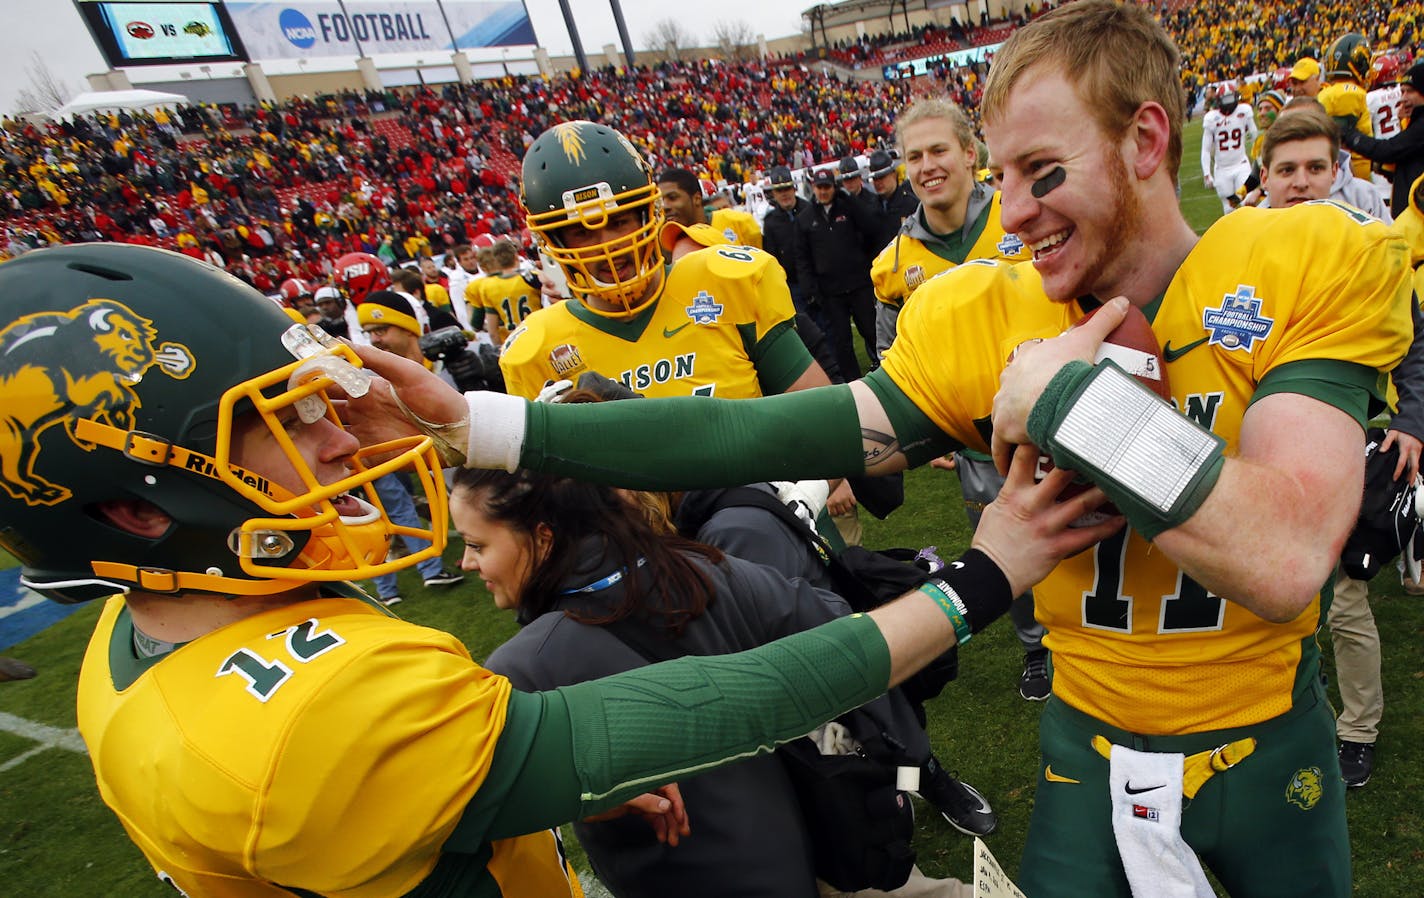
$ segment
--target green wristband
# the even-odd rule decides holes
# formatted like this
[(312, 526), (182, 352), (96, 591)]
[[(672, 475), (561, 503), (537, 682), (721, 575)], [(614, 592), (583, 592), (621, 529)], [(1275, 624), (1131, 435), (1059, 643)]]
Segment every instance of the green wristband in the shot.
[(967, 643), (973, 634), (982, 630), (1009, 610), (1014, 594), (1007, 578), (997, 564), (979, 549), (971, 548), (958, 559), (939, 571), (941, 577), (933, 579), (920, 587), (920, 591), (932, 598), (949, 619), (955, 631), (957, 644)]
[(919, 591), (930, 597), (949, 619), (956, 635), (956, 644), (963, 646), (972, 638), (972, 631), (964, 615), (967, 610), (957, 592), (944, 581), (935, 579), (927, 582), (919, 587)]

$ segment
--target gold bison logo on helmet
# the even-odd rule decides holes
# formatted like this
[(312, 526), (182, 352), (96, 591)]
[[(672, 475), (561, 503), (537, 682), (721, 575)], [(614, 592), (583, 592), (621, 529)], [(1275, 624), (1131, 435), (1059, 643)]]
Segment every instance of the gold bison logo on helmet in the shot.
[(142, 405), (134, 388), (155, 363), (169, 376), (182, 381), (191, 374), (196, 363), (186, 345), (162, 342), (155, 350), (153, 323), (115, 300), (95, 298), (65, 313), (49, 312), (24, 316), (0, 331), (0, 394), (6, 397), (0, 412), (0, 487), (12, 497), (32, 505), (54, 505), (69, 498), (72, 491), (38, 476), (33, 469), (41, 450), (40, 434), (61, 423), (72, 442), (88, 451), (94, 446), (76, 436), (75, 425), (80, 419), (92, 419), (127, 431), (133, 427), (134, 411)]
[(1321, 770), (1317, 767), (1298, 769), (1288, 784), (1286, 791), (1286, 799), (1303, 810), (1310, 810), (1318, 804), (1323, 795), (1323, 778)]

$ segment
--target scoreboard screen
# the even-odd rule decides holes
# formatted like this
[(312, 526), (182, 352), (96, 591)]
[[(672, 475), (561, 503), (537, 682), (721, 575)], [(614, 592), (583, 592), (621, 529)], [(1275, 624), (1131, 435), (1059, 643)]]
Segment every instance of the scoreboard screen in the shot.
[(179, 2), (115, 0), (79, 0), (77, 6), (111, 67), (203, 62), (233, 62), (247, 59), (227, 11), (218, 2)]

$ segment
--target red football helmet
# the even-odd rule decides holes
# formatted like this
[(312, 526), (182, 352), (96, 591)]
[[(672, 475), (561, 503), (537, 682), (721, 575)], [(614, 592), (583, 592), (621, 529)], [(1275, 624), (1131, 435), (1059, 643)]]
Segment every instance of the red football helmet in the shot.
[(698, 180), (702, 199), (707, 200), (717, 195), (718, 191), (717, 185), (710, 179), (703, 178)]
[(1369, 88), (1374, 89), (1398, 83), (1401, 79), (1410, 62), (1407, 51), (1386, 51), (1377, 55), (1371, 62)]
[(336, 261), (333, 273), (334, 282), (345, 291), (351, 302), (359, 304), (373, 291), (390, 288), (392, 282), (388, 268), (382, 260), (368, 253), (357, 252), (343, 255)]
[(475, 236), (471, 241), (470, 245), (476, 250), (493, 247), (496, 241), (494, 235), (487, 233), (483, 233)]
[(1289, 90), (1291, 82), (1290, 74), (1292, 70), (1289, 66), (1277, 68), (1273, 73), (1272, 78), (1272, 89), (1273, 89), (1289, 96)]
[(298, 278), (288, 278), (281, 283), (279, 291), (284, 304), (289, 307), (295, 307), (298, 299), (305, 297), (312, 297), (315, 291), (308, 281)]

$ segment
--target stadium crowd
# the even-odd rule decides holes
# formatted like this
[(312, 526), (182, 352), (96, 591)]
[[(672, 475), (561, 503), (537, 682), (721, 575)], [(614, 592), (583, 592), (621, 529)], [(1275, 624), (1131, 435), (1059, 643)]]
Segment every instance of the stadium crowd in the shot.
[[(1145, 895), (1158, 854), (1144, 861), (1102, 836), (1142, 804), (1088, 809), (1047, 782), (1103, 789), (1148, 773), (1168, 776), (1169, 795), (1161, 801), (1182, 875), (1209, 894), (1195, 851), (1236, 895), (1273, 894), (1257, 861), (1285, 828), (1300, 868), (1285, 878), (1296, 892), (1319, 880), (1322, 895), (1349, 891), (1349, 847), (1344, 824), (1344, 788), (1369, 781), (1375, 732), (1334, 731), (1312, 646), (1321, 606), (1319, 579), (1293, 591), (1201, 560), (1224, 555), (1223, 534), (1247, 538), (1230, 528), (1281, 527), (1271, 562), (1283, 571), (1326, 562), (1287, 510), (1270, 522), (1249, 515), (1206, 536), (1203, 509), (1225, 505), (1223, 489), (1233, 482), (1251, 515), (1261, 499), (1241, 473), (1294, 487), (1300, 456), (1261, 436), (1264, 421), (1321, 433), (1321, 452), (1358, 462), (1356, 425), (1383, 400), (1379, 385), (1343, 383), (1355, 369), (1388, 373), (1410, 349), (1399, 240), (1367, 214), (1314, 203), (1292, 215), (1237, 214), (1221, 228), (1195, 235), (1175, 207), (1181, 128), (1178, 83), (1192, 106), (1211, 84), (1232, 83), (1214, 97), (1207, 132), (1248, 121), (1255, 136), (1253, 105), (1237, 106), (1236, 82), (1324, 57), (1340, 33), (1357, 29), (1382, 50), (1418, 50), (1424, 3), (1167, 2), (1158, 10), (1183, 53), (1180, 73), (1163, 64), (1143, 76), (1155, 80), (1153, 102), (1141, 102), (1132, 184), (1103, 200), (1100, 174), (1077, 160), (1119, 161), (1123, 141), (1097, 125), (1081, 88), (1102, 73), (1045, 85), (1026, 76), (1016, 88), (1002, 86), (1044, 62), (1001, 75), (997, 100), (987, 65), (939, 66), (923, 80), (854, 80), (812, 70), (794, 58), (750, 63), (688, 62), (375, 93), (349, 93), (225, 112), (196, 106), (170, 112), (78, 118), (45, 126), (6, 120), (0, 133), (0, 193), (7, 199), (8, 255), (23, 256), (31, 247), (98, 240), (172, 248), (214, 262), (271, 296), (281, 291), (293, 316), (357, 341), (364, 333), (370, 348), (338, 348), (387, 378), (388, 404), (351, 390), (342, 424), (356, 437), (377, 418), (433, 437), (447, 466), (527, 469), (513, 474), (459, 473), (452, 514), (466, 545), (463, 567), (481, 572), (497, 603), (529, 625), (488, 666), (532, 693), (637, 669), (664, 658), (625, 625), (630, 621), (657, 631), (659, 614), (690, 625), (716, 652), (749, 649), (784, 632), (731, 637), (709, 623), (754, 582), (718, 549), (690, 548), (682, 535), (716, 544), (700, 527), (674, 520), (681, 496), (628, 497), (582, 484), (578, 501), (556, 497), (582, 476), (659, 491), (686, 474), (673, 470), (719, 427), (737, 441), (722, 480), (744, 472), (780, 511), (761, 519), (757, 542), (783, 536), (786, 515), (835, 516), (807, 546), (804, 533), (780, 559), (822, 574), (825, 557), (857, 543), (862, 474), (890, 474), (921, 463), (957, 470), (970, 522), (996, 534), (996, 496), (1023, 496), (1030, 464), (1016, 460), (1005, 488), (1004, 435), (1062, 452), (1063, 418), (1094, 389), (1095, 367), (1077, 356), (1061, 359), (1035, 391), (1023, 386), (1024, 368), (1086, 333), (1098, 334), (1091, 350), (1110, 330), (1101, 324), (1129, 304), (1092, 299), (1139, 291), (1171, 308), (1157, 328), (1174, 331), (1176, 359), (1212, 339), (1190, 364), (1232, 353), (1242, 339), (1298, 351), (1340, 383), (1328, 403), (1287, 362), (1260, 352), (1262, 372), (1177, 365), (1173, 375), (1212, 395), (1262, 400), (1252, 419), (1217, 406), (1169, 416), (1194, 453), (1183, 501), (1144, 503), (1140, 482), (1128, 485), (1086, 455), (1056, 458), (1079, 463), (1125, 513), (1135, 536), (1102, 527), (1091, 569), (1066, 560), (1047, 581), (1052, 675), (1042, 626), (1034, 623), (1032, 576), (994, 579), (994, 602), (971, 596), (968, 605), (948, 582), (920, 590), (944, 609), (958, 643), (999, 615), (1012, 614), (1025, 656), (1017, 692), (1028, 701), (1060, 700), (1047, 706), (1043, 752), (1047, 765), (1024, 867), (1031, 894), (1051, 894), (1056, 876), (1086, 894)], [(1268, 163), (1294, 145), (1325, 137), (1324, 165), (1348, 166), (1339, 127), (1313, 100), (1275, 106), (1283, 117), (1263, 124), (1262, 171), (1242, 172), (1241, 189), (1220, 189), (1224, 215), (1246, 194), (1248, 173), (1276, 208), (1335, 197), (1326, 181), (1297, 197)], [(675, 843), (681, 800), (673, 790), (649, 834), (642, 822), (590, 819), (579, 829), (598, 865), (640, 855), (622, 874), (628, 895), (649, 875), (684, 884), (696, 876), (663, 857), (657, 841)], [(907, 715), (878, 736), (904, 736), (912, 748), (898, 766), (920, 770), (921, 793), (953, 827), (986, 836), (995, 828), (991, 803), (946, 771), (926, 745), (924, 709), (903, 698)], [(1103, 208), (1132, 226), (1109, 235), (1132, 266), (1099, 265), (1090, 276), (1055, 270), (1053, 258), (1081, 251), (1078, 227), (1040, 228), (1037, 240), (1010, 224), (1041, 203), (1049, 217), (1078, 203)], [(1375, 303), (1332, 307), (1323, 275), (1289, 279), (1246, 255), (1282, 234), (1319, 252), (1336, 249)], [(831, 49), (832, 59), (858, 67), (902, 60), (915, 49), (1000, 39), (1040, 18), (1033, 6), (1002, 35), (985, 22), (886, 35)], [(408, 461), (425, 493), (428, 533), (400, 482), (387, 483), (384, 505), (412, 506), (405, 549), (429, 563), (426, 586), (460, 582), (460, 575), (439, 566), (444, 494), (414, 456)], [(1081, 19), (1057, 14), (1042, 30), (1075, 28), (1081, 40), (1092, 17), (1123, 29), (1117, 38), (1158, 62), (1172, 58), (1142, 11), (1085, 1)], [(1225, 818), (1262, 814), (1251, 838), (1223, 839), (1186, 798), (1269, 743), (1229, 781), (1248, 786), (1221, 800)], [(1054, 126), (1052, 167), (1026, 161), (1040, 150), (996, 160), (1001, 170), (982, 171), (981, 105), (1009, 147), (1038, 141), (1035, 114)], [(1321, 526), (1343, 539), (1353, 522), (1348, 477), (1315, 480)], [(663, 402), (658, 435), (628, 402), (584, 410), (566, 408), (578, 401), (716, 395), (714, 411), (694, 421), (705, 404)], [(766, 788), (783, 789), (782, 771), (713, 792), (793, 813), (801, 807)], [(534, 648), (559, 633), (603, 652), (597, 665), (570, 650), (542, 660)], [(542, 807), (529, 820), (552, 824), (579, 812), (610, 811), (612, 801)], [(611, 436), (633, 434), (655, 447), (635, 472)], [(394, 555), (353, 565), (350, 579), (384, 575), (394, 590)], [(835, 620), (851, 607), (813, 605), (788, 632)], [(1117, 749), (1151, 744), (1153, 753), (1181, 753), (1175, 768), (1150, 765)], [(1239, 268), (1275, 289), (1220, 298)], [(828, 426), (826, 460), (784, 436)], [(1260, 671), (1251, 687), (1228, 693), (1214, 667)], [(765, 481), (784, 459), (831, 480)], [(752, 875), (809, 847), (759, 845), (776, 858), (723, 875)], [(1159, 619), (1121, 602), (1127, 590), (1163, 599)], [(1100, 646), (1116, 637), (1140, 639), (1142, 657), (1115, 657)], [(1401, 422), (1422, 398), (1395, 372)], [(787, 585), (776, 576), (746, 618), (767, 611)], [(428, 347), (451, 306), (453, 340), (437, 354)], [(1029, 287), (1003, 262), (1046, 261)], [(764, 189), (767, 201), (755, 216), (727, 207)], [(783, 872), (801, 886), (825, 872), (809, 862)], [(1000, 409), (1016, 389), (1033, 393), (1021, 417)], [(1117, 595), (1087, 601), (1116, 563)], [(1023, 353), (1028, 362), (979, 353), (981, 341)], [(1415, 470), (1424, 440), (1395, 434)], [(726, 839), (748, 838), (741, 809), (729, 815)], [(567, 872), (549, 846), (538, 848), (556, 882)], [(605, 167), (595, 196), (579, 156)], [(446, 855), (484, 851), (485, 842), (455, 839)], [(1214, 314), (1258, 329), (1228, 323), (1187, 343)], [(565, 620), (609, 628), (610, 637), (585, 643), (591, 637)], [(781, 419), (774, 428), (756, 419), (767, 396)], [(655, 569), (658, 590), (640, 591), (640, 567)], [(1354, 334), (1350, 348), (1328, 342), (1337, 324)], [(11, 266), (43, 273), (45, 253)], [(123, 633), (116, 599), (102, 624)], [(983, 309), (961, 302), (959, 288), (984, 296)], [(860, 443), (884, 439), (887, 464)], [(1083, 233), (1109, 229), (1080, 212)], [(852, 325), (870, 367), (863, 380)], [(93, 674), (85, 681), (89, 695), (107, 694)], [(1093, 835), (1069, 833), (1086, 813)], [(387, 606), (402, 600), (383, 586), (376, 597)], [(725, 547), (728, 557), (747, 546), (745, 534)], [(732, 849), (701, 842), (713, 860)], [(689, 789), (688, 808), (713, 801)], [(1291, 806), (1322, 811), (1303, 823)], [(477, 367), (479, 393), (460, 378)], [(1055, 396), (1063, 374), (1082, 379)], [(1053, 764), (1084, 779), (1053, 778)], [(1061, 870), (1047, 859), (1081, 855)], [(843, 581), (817, 584), (840, 597)], [(1266, 811), (1263, 795), (1273, 795), (1278, 811)]]

